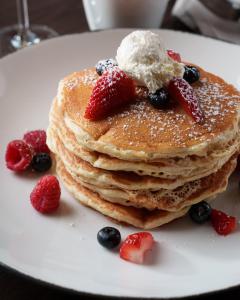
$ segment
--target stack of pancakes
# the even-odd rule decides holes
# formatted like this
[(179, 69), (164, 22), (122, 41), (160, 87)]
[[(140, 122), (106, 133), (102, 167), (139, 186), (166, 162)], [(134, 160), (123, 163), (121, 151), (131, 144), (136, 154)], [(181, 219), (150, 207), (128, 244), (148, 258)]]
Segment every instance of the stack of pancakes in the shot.
[(136, 91), (137, 96), (135, 101), (102, 120), (98, 121), (90, 121), (84, 118), (84, 113), (92, 91), (98, 77), (95, 69), (87, 69), (70, 75), (60, 81), (57, 97), (53, 101), (50, 113), (50, 122), (47, 134), (47, 143), (51, 150), (55, 153), (57, 166), (57, 173), (69, 191), (83, 204), (93, 208), (105, 215), (118, 221), (127, 223), (143, 229), (154, 228), (184, 215), (193, 204), (214, 196), (226, 189), (229, 177), (235, 168), (240, 145), (239, 122), (240, 94), (234, 87), (228, 84), (222, 79), (199, 68), (201, 75), (201, 79), (192, 85), (199, 100), (206, 119), (203, 124), (198, 124), (190, 117), (184, 111), (178, 103), (171, 103), (168, 109), (163, 110), (152, 107), (147, 98), (147, 91), (143, 88), (137, 86)]

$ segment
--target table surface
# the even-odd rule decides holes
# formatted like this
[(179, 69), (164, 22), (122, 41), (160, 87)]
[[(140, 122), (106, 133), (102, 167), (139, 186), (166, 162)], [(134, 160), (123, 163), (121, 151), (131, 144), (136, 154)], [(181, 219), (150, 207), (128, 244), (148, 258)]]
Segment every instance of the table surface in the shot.
[[(44, 0), (38, 1), (30, 0), (29, 4), (30, 22), (34, 24), (44, 24), (56, 30), (61, 35), (73, 33), (79, 33), (85, 31), (89, 31), (81, 0)], [(71, 300), (76, 299), (96, 299), (96, 297), (73, 294), (50, 286), (43, 285), (28, 278), (23, 277), (10, 270), (0, 267), (0, 300), (7, 300), (31, 299), (38, 300), (52, 300), (56, 299), (60, 300), (65, 299)], [(0, 28), (13, 24), (17, 22), (15, 1), (11, 0), (0, 0)], [(169, 4), (162, 26), (164, 28), (186, 31), (192, 31), (171, 15), (171, 9), (175, 1), (176, 0), (170, 0)], [(194, 297), (194, 299), (212, 299), (220, 295), (229, 299), (236, 299), (240, 297), (240, 288), (234, 288), (220, 293), (216, 293), (209, 295)]]

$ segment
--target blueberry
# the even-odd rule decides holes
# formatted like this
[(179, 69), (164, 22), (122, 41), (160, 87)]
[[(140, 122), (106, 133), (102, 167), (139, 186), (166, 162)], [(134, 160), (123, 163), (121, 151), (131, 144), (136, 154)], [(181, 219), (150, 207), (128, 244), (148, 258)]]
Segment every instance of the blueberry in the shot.
[(185, 66), (185, 71), (183, 77), (187, 82), (191, 84), (199, 80), (200, 76), (200, 74), (197, 68), (193, 66)]
[(192, 205), (189, 211), (189, 214), (192, 220), (197, 223), (200, 224), (204, 223), (205, 222), (210, 219), (210, 217), (212, 209), (210, 205), (207, 202), (203, 201), (202, 202)]
[(50, 155), (47, 153), (39, 153), (35, 155), (34, 156), (32, 160), (32, 166), (33, 170), (37, 171), (38, 172), (42, 172), (46, 171), (50, 169), (52, 165), (52, 161)]
[(148, 97), (149, 97), (150, 104), (156, 108), (166, 108), (168, 106), (170, 97), (169, 96), (168, 92), (163, 88), (162, 88), (153, 93), (149, 93)]
[(120, 231), (115, 228), (111, 227), (104, 227), (98, 232), (97, 237), (98, 242), (104, 247), (110, 249), (117, 247), (120, 243), (121, 239)]
[(110, 58), (110, 59), (101, 60), (97, 63), (96, 68), (96, 72), (101, 76), (105, 70), (109, 69), (115, 66), (117, 66), (117, 62), (113, 59)]

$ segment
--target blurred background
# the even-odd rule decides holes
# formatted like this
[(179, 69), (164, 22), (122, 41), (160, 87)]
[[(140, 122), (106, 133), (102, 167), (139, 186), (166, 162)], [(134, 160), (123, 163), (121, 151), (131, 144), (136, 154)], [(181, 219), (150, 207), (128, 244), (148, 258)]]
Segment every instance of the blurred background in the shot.
[[(40, 24), (46, 26), (51, 33), (49, 36), (45, 34), (44, 38), (59, 35), (78, 33), (91, 30), (98, 30), (116, 27), (133, 27), (164, 28), (192, 32), (240, 44), (240, 0), (136, 0), (43, 0), (39, 1), (33, 0), (0, 0), (0, 52), (2, 48), (2, 56), (17, 49), (6, 48), (6, 41), (1, 42), (1, 38), (8, 28), (8, 26), (22, 22), (28, 25), (27, 12), (27, 7), (23, 6), (28, 4), (29, 17), (30, 21), (30, 28)], [(15, 37), (15, 42), (11, 41), (15, 48), (21, 48), (23, 44), (19, 44), (22, 37)], [(36, 44), (42, 39), (28, 34), (27, 38), (33, 40)], [(22, 7), (18, 5), (20, 3)]]

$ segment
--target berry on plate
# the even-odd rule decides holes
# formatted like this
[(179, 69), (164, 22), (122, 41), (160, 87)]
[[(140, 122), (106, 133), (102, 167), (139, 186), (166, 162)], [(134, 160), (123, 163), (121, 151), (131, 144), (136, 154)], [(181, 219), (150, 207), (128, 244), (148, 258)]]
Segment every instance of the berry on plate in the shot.
[(237, 221), (235, 217), (231, 216), (228, 215), (221, 211), (214, 209), (212, 209), (211, 216), (211, 221), (212, 225), (217, 233), (224, 236), (229, 234), (236, 229), (237, 225)]
[(112, 58), (108, 59), (101, 60), (97, 63), (96, 68), (96, 72), (101, 76), (105, 71), (114, 67), (115, 66), (117, 66), (117, 62), (113, 59)]
[(212, 210), (210, 205), (206, 202), (204, 201), (200, 201), (202, 202), (192, 205), (189, 211), (189, 214), (192, 220), (196, 223), (200, 224), (204, 223), (208, 220), (210, 219), (211, 213)]
[(30, 165), (32, 160), (33, 155), (33, 151), (32, 147), (28, 145), (28, 144), (21, 140), (12, 140), (7, 146), (6, 152), (5, 155), (5, 159), (7, 168), (13, 171), (17, 171), (18, 172), (26, 170)]
[(144, 256), (146, 252), (147, 251), (152, 249), (154, 241), (152, 234), (148, 232), (137, 232), (139, 233), (135, 233), (128, 236), (121, 246), (120, 251), (120, 257), (123, 259), (134, 263), (141, 264), (144, 262)]
[(181, 62), (181, 58), (180, 54), (171, 49), (168, 49), (167, 52), (168, 56), (174, 60), (178, 62)]
[(49, 170), (51, 168), (52, 164), (51, 156), (47, 153), (42, 153), (40, 152), (33, 156), (32, 162), (32, 166), (33, 170), (37, 171), (38, 172), (43, 172)]
[(110, 249), (112, 249), (116, 247), (120, 244), (121, 239), (121, 235), (118, 229), (117, 229), (113, 227), (104, 227), (98, 232), (97, 237), (98, 242), (104, 247)]
[(166, 89), (162, 88), (153, 93), (149, 93), (148, 97), (151, 104), (153, 106), (160, 109), (165, 108), (168, 106), (169, 102), (169, 95)]
[(170, 82), (168, 86), (168, 91), (170, 95), (174, 100), (179, 102), (185, 111), (198, 123), (202, 123), (204, 120), (204, 116), (199, 103), (197, 96), (196, 96), (192, 87), (186, 80), (179, 78), (175, 78), (170, 81)]
[(97, 81), (92, 93), (86, 109), (84, 117), (90, 120), (98, 120), (103, 118), (107, 116), (113, 112), (113, 111), (130, 102), (135, 98), (135, 88), (133, 80), (131, 79), (122, 71), (116, 67), (112, 69), (105, 72)]
[(185, 69), (183, 77), (187, 82), (191, 84), (199, 80), (200, 78), (200, 73), (196, 67), (192, 66), (186, 66), (184, 67)]
[(28, 144), (31, 145), (35, 152), (36, 153), (42, 152), (45, 153), (50, 153), (50, 151), (46, 143), (46, 132), (43, 130), (33, 130), (35, 131), (30, 131), (24, 134), (23, 140)]
[(38, 212), (43, 213), (45, 214), (54, 212), (58, 207), (60, 202), (60, 197), (61, 193), (60, 186), (58, 180), (55, 176), (51, 175), (45, 175), (40, 179), (30, 195), (30, 200), (33, 206)]

